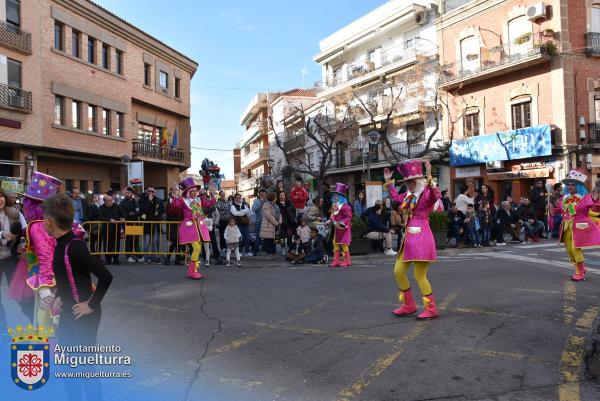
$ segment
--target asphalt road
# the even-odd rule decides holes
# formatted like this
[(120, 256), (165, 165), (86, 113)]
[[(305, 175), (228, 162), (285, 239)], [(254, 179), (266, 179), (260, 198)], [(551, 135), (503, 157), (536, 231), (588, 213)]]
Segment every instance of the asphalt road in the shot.
[(587, 282), (571, 283), (565, 251), (549, 243), (532, 246), (517, 246), (471, 251), (447, 252), (431, 267), (429, 277), (442, 310), (439, 319), (419, 323), (413, 318), (397, 318), (390, 314), (396, 303), (397, 292), (392, 273), (394, 258), (380, 256), (356, 257), (350, 269), (332, 269), (322, 266), (291, 266), (282, 261), (268, 262), (262, 257), (245, 258), (245, 268), (217, 266), (202, 270), (207, 278), (199, 282), (185, 279), (183, 267), (124, 265), (110, 267), (116, 278), (103, 303), (103, 318), (99, 337), (102, 344), (119, 344), (132, 358), (133, 379), (105, 385), (105, 400), (190, 400), (231, 401), (288, 400), (292, 401), (393, 400), (600, 400), (600, 385), (585, 378), (582, 359), (600, 310), (600, 252), (587, 252), (590, 272)]

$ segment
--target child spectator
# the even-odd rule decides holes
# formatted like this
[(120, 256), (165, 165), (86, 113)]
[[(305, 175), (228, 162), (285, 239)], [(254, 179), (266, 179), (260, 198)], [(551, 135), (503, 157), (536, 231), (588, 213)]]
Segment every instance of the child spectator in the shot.
[(307, 245), (310, 240), (310, 228), (305, 220), (306, 219), (300, 219), (300, 225), (297, 229), (296, 232), (299, 237), (300, 237), (302, 244)]
[(296, 264), (303, 261), (306, 256), (306, 249), (299, 236), (294, 236), (293, 243), (289, 252), (287, 256), (287, 260), (291, 262), (292, 264)]
[(475, 212), (473, 204), (467, 204), (467, 210), (466, 217), (464, 221), (467, 231), (469, 239), (474, 248), (480, 247), (480, 239), (479, 232), (480, 226), (479, 221), (477, 218), (477, 213)]
[(493, 220), (492, 215), (490, 208), (489, 201), (483, 200), (478, 210), (477, 215), (480, 224), (481, 242), (481, 246), (486, 247), (490, 246), (490, 242), (492, 225)]
[(304, 259), (306, 262), (314, 264), (328, 264), (328, 258), (325, 254), (325, 245), (322, 236), (318, 234), (318, 230), (316, 228), (312, 228), (310, 231), (309, 249), (308, 254)]
[(227, 247), (226, 259), (227, 261), (227, 266), (230, 266), (230, 259), (231, 251), (235, 249), (236, 258), (238, 267), (241, 267), (239, 246), (242, 235), (236, 223), (236, 218), (231, 217), (225, 230), (224, 237), (226, 241)]

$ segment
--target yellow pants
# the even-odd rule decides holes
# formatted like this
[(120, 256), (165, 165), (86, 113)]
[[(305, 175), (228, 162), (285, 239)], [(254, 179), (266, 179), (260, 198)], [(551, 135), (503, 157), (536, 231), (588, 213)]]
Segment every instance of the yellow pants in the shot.
[(336, 240), (334, 238), (333, 244), (333, 248), (334, 252), (336, 252), (340, 251), (340, 247), (343, 255), (347, 254), (349, 251), (349, 246), (345, 244), (338, 244)]
[(573, 233), (573, 227), (572, 222), (570, 224), (566, 224), (563, 228), (562, 236), (562, 240), (564, 241), (567, 252), (572, 263), (576, 264), (579, 263), (584, 262), (584, 256), (581, 248), (577, 248), (574, 246)]
[(191, 260), (195, 262), (198, 262), (200, 257), (201, 249), (201, 242), (199, 241), (195, 241), (191, 243), (192, 249)]
[(403, 291), (410, 289), (410, 283), (408, 279), (407, 273), (411, 263), (414, 264), (414, 276), (421, 292), (422, 296), (427, 296), (432, 294), (432, 289), (427, 277), (427, 273), (430, 262), (426, 261), (422, 261), (406, 262), (402, 260), (403, 258), (404, 252), (403, 249), (396, 262), (394, 269), (394, 273), (397, 284), (400, 290)]

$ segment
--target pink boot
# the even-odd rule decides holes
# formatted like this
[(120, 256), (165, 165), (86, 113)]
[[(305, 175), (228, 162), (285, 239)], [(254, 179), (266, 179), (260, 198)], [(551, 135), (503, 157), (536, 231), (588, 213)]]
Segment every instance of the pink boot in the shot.
[(191, 279), (198, 280), (202, 278), (202, 275), (197, 271), (198, 269), (198, 262), (193, 261), (189, 261), (187, 273), (187, 278)]
[(331, 262), (330, 267), (337, 267), (341, 266), (340, 261), (340, 251), (334, 251), (334, 259), (332, 263)]
[(409, 288), (408, 290), (399, 292), (399, 301), (404, 304), (401, 307), (394, 310), (391, 312), (396, 316), (404, 316), (416, 313), (416, 306), (411, 289)]
[(571, 276), (571, 280), (574, 281), (584, 281), (585, 279), (585, 274), (587, 270), (586, 269), (583, 262), (580, 262), (576, 264), (575, 274)]
[(352, 265), (350, 256), (350, 252), (349, 251), (345, 253), (344, 258), (341, 264), (339, 265), (342, 267), (348, 267)]
[(434, 296), (431, 294), (422, 298), (424, 303), (425, 309), (422, 313), (417, 316), (417, 319), (421, 320), (432, 319), (438, 317), (438, 313)]

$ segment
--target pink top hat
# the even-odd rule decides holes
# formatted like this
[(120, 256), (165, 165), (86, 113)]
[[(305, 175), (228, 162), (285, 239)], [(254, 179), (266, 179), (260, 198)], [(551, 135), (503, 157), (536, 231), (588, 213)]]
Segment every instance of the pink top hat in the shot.
[(335, 189), (332, 193), (336, 193), (342, 196), (347, 198), (348, 188), (348, 187), (346, 184), (342, 183), (336, 183)]
[(420, 159), (410, 159), (402, 162), (397, 166), (397, 170), (403, 177), (401, 181), (405, 181), (413, 179), (424, 178), (423, 172), (423, 168), (422, 163), (424, 162)]

